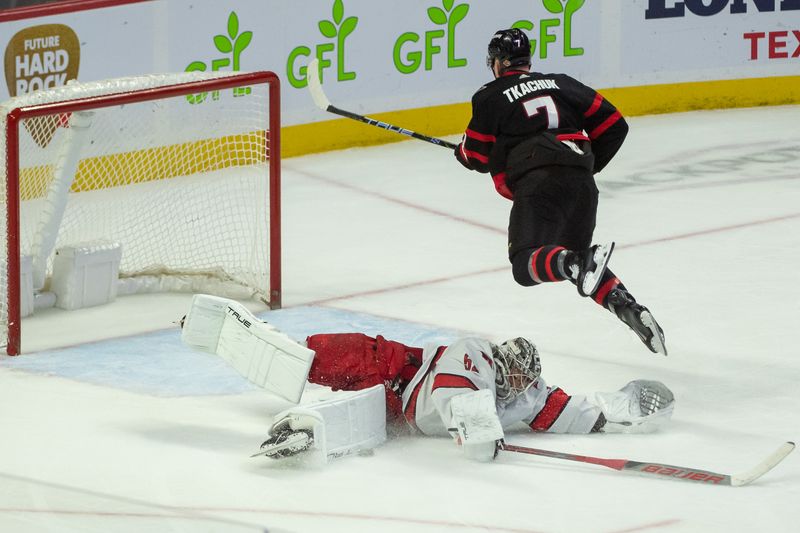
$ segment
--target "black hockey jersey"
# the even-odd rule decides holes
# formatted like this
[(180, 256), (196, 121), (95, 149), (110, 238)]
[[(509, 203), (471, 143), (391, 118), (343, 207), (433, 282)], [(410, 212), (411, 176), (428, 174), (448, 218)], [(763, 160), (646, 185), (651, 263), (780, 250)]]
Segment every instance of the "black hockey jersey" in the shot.
[(505, 182), (509, 153), (522, 142), (551, 132), (559, 141), (590, 142), (594, 159), (591, 170), (596, 173), (603, 169), (621, 147), (628, 130), (627, 124), (618, 110), (599, 93), (565, 74), (545, 74), (534, 72), (510, 71), (477, 90), (472, 99), (472, 118), (456, 153), (457, 158), (470, 169), (491, 174), (498, 192), (509, 198), (513, 197)]

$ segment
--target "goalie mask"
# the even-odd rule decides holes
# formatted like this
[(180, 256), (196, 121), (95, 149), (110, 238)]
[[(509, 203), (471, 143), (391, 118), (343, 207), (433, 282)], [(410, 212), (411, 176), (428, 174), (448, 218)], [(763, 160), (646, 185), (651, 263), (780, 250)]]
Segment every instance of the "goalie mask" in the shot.
[(493, 345), (493, 358), (495, 365), (495, 382), (497, 399), (504, 403), (508, 403), (527, 390), (538, 378), (541, 372), (541, 367), (538, 350), (533, 343), (522, 337), (506, 340), (501, 346)]

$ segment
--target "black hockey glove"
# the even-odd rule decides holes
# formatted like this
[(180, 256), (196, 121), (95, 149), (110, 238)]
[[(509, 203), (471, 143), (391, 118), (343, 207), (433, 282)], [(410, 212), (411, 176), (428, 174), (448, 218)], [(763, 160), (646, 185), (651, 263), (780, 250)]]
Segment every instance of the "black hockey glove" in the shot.
[(463, 142), (458, 144), (454, 150), (454, 154), (457, 160), (465, 167), (470, 170), (474, 170), (474, 168), (469, 161), (464, 155), (462, 150)]

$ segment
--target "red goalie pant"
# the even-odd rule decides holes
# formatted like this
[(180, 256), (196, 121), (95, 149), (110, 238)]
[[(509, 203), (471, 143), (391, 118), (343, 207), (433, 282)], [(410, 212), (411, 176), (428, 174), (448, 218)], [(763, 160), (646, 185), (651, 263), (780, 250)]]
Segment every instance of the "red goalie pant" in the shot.
[(334, 390), (352, 391), (365, 389), (378, 384), (384, 384), (386, 391), (387, 419), (390, 422), (402, 422), (402, 407), (401, 394), (422, 363), (422, 349), (408, 346), (379, 336), (375, 338), (359, 333), (347, 333), (345, 334), (320, 334), (307, 337), (307, 346), (316, 353), (308, 378), (309, 382), (330, 387)]

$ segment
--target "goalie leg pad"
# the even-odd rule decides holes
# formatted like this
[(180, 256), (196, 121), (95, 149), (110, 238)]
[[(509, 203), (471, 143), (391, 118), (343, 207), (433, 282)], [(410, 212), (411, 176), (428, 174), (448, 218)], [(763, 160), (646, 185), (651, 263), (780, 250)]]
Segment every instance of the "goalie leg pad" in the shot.
[(291, 402), (298, 403), (302, 395), (315, 352), (296, 342), (269, 324), (259, 320), (242, 305), (233, 300), (205, 295), (195, 295), (189, 312), (184, 320), (182, 338), (184, 343), (198, 350), (218, 355), (250, 382)]
[(183, 343), (194, 349), (208, 353), (215, 354), (226, 313), (226, 309), (231, 300), (208, 295), (198, 294), (193, 296), (190, 309), (181, 322), (181, 338)]
[[(268, 446), (279, 445), (290, 440), (302, 444), (302, 437), (297, 432), (311, 432), (311, 444), (293, 453), (276, 456), (283, 457), (306, 451), (315, 452), (307, 455), (320, 459), (323, 463), (335, 458), (371, 450), (386, 441), (386, 415), (385, 390), (383, 384), (359, 391), (337, 393), (335, 398), (317, 403), (294, 407), (277, 414), (270, 432), (270, 437), (262, 446), (262, 451)], [(284, 438), (279, 437), (288, 430), (295, 435), (288, 435)], [(274, 455), (270, 453), (262, 453), (260, 455)]]
[(337, 393), (336, 398), (307, 406), (321, 414), (325, 423), (325, 455), (329, 459), (371, 450), (386, 441), (386, 406), (385, 387), (381, 384), (359, 391)]

